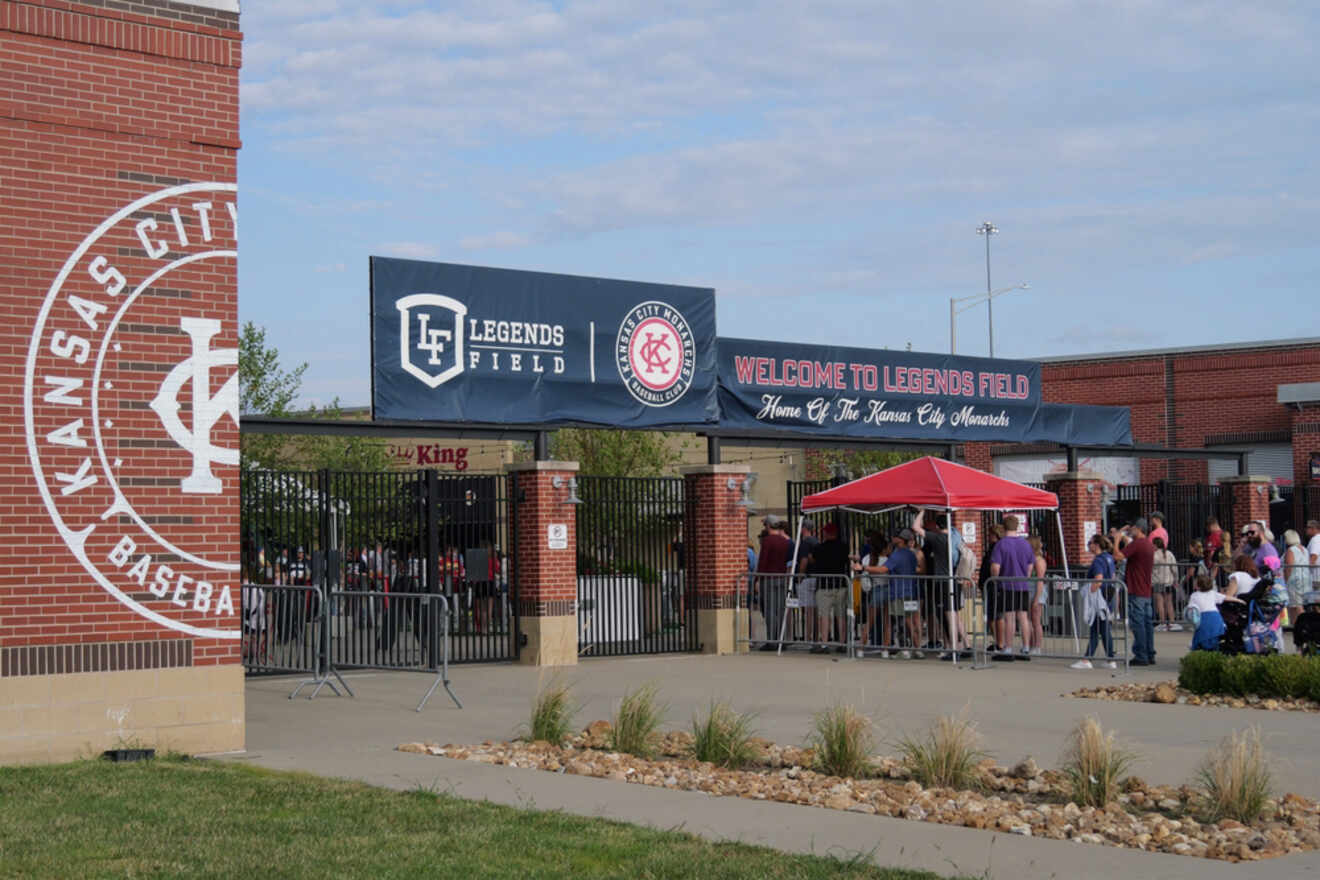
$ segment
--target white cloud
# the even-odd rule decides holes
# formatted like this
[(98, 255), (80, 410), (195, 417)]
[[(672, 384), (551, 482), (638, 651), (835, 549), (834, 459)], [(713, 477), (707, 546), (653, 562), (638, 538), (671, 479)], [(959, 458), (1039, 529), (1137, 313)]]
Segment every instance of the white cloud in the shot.
[(476, 250), (520, 247), (529, 243), (529, 239), (524, 235), (508, 231), (502, 231), (486, 235), (469, 236), (460, 239), (459, 246), (466, 250)]
[(377, 245), (374, 252), (384, 256), (391, 256), (408, 259), (431, 260), (438, 258), (440, 251), (438, 247), (432, 244), (416, 242), (402, 241), (400, 242), (388, 242)]

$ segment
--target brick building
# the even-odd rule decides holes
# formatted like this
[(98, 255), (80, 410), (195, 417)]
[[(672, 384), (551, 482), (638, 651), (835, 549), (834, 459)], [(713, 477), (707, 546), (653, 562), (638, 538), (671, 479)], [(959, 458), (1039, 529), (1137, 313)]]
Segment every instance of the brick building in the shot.
[(0, 331), (0, 407), (4, 412), (0, 489), (10, 562), (0, 574), (0, 762), (58, 760), (129, 744), (198, 752), (242, 748), (244, 711), (239, 647), (236, 199), (240, 38), (237, 0), (84, 0), (6, 0), (0, 3), (0, 162), (4, 178), (0, 233), (0, 293), (7, 319)]

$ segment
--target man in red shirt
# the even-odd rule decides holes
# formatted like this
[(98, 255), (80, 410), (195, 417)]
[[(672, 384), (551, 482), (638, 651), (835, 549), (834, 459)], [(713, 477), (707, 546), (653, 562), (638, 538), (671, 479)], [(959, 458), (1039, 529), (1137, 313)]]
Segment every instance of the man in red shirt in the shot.
[(1113, 554), (1116, 560), (1126, 560), (1125, 579), (1127, 588), (1130, 630), (1132, 634), (1131, 666), (1150, 666), (1155, 664), (1154, 627), (1152, 603), (1152, 576), (1155, 547), (1147, 536), (1148, 522), (1143, 518), (1139, 518), (1122, 532), (1111, 528), (1111, 536), (1114, 546)]
[(761, 540), (756, 568), (751, 587), (753, 603), (759, 600), (766, 627), (766, 642), (759, 648), (763, 651), (774, 651), (779, 638), (787, 590), (787, 570), (791, 561), (792, 543), (784, 533), (784, 522), (776, 516), (768, 515), (763, 520), (767, 533)]

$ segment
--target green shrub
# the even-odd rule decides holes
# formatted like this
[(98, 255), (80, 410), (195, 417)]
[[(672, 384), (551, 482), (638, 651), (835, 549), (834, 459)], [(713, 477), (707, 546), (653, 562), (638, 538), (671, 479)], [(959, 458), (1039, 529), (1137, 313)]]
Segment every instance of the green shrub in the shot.
[(1312, 665), (1308, 658), (1294, 654), (1275, 654), (1261, 658), (1261, 677), (1262, 695), (1289, 699), (1303, 697), (1307, 694)]
[(1062, 772), (1071, 789), (1073, 800), (1082, 805), (1102, 808), (1117, 797), (1121, 778), (1136, 760), (1136, 754), (1117, 747), (1112, 731), (1106, 735), (1096, 717), (1088, 717), (1078, 724), (1071, 736), (1063, 758)]
[(1197, 694), (1211, 694), (1223, 692), (1222, 674), (1227, 656), (1216, 652), (1198, 650), (1187, 653), (1180, 661), (1178, 682), (1180, 687)]
[(1258, 727), (1253, 727), (1242, 733), (1236, 733), (1221, 742), (1201, 764), (1197, 776), (1205, 791), (1205, 811), (1207, 820), (1212, 821), (1229, 818), (1246, 823), (1252, 822), (1260, 816), (1271, 793), (1272, 780)]
[(737, 769), (753, 762), (757, 758), (758, 748), (751, 741), (755, 734), (753, 725), (755, 716), (749, 713), (735, 713), (727, 703), (712, 702), (705, 718), (693, 718), (693, 755), (697, 760), (710, 762), (726, 768)]
[(1222, 672), (1222, 687), (1226, 693), (1240, 697), (1250, 694), (1259, 694), (1263, 691), (1262, 657), (1242, 654), (1228, 657)]
[(964, 717), (941, 716), (922, 737), (905, 737), (898, 741), (897, 748), (914, 778), (924, 786), (964, 789), (973, 787), (977, 780), (977, 765), (988, 754), (980, 749), (980, 737), (973, 724)]
[(1320, 658), (1308, 658), (1309, 661), (1306, 678), (1306, 696), (1315, 701), (1320, 702)]
[(814, 749), (817, 770), (832, 776), (862, 778), (870, 774), (872, 766), (871, 756), (874, 744), (871, 721), (850, 706), (837, 704), (817, 713), (813, 719), (813, 730), (808, 743)]
[(531, 717), (525, 728), (524, 739), (532, 742), (542, 740), (560, 746), (573, 731), (573, 721), (578, 709), (571, 697), (571, 685), (553, 679), (549, 684), (539, 690), (534, 700)]
[(624, 696), (615, 717), (610, 735), (610, 748), (614, 751), (626, 753), (645, 758), (653, 756), (657, 748), (658, 732), (668, 706), (658, 702), (658, 688), (653, 684), (647, 684)]

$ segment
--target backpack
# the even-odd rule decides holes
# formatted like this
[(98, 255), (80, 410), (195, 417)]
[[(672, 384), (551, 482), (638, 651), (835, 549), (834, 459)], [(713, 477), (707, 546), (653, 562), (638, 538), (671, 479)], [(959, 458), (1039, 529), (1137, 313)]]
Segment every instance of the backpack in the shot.
[(978, 563), (975, 553), (965, 543), (961, 549), (961, 553), (955, 568), (954, 574), (957, 579), (968, 582), (975, 582), (978, 572)]

